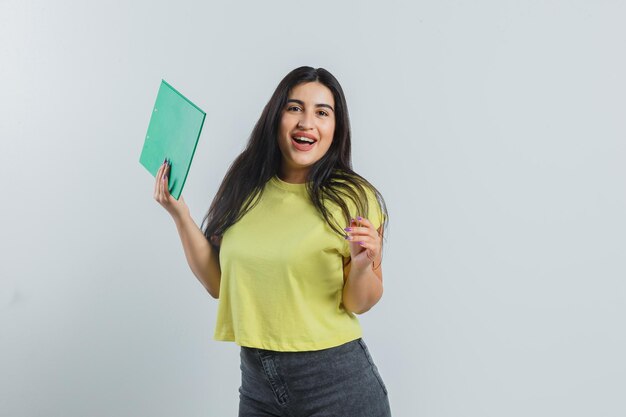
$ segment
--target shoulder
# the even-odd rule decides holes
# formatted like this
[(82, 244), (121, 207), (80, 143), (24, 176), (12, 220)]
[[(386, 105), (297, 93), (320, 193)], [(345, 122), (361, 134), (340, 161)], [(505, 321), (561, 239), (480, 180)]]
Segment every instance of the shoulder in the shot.
[(366, 218), (378, 229), (384, 221), (386, 217), (386, 212), (384, 202), (380, 193), (374, 185), (364, 178), (360, 176), (347, 173), (338, 173), (331, 178), (330, 185), (335, 195), (341, 198), (349, 212), (351, 218), (360, 216)]
[(386, 217), (383, 207), (375, 189), (366, 188), (367, 212), (367, 218), (374, 226), (377, 230), (383, 224)]

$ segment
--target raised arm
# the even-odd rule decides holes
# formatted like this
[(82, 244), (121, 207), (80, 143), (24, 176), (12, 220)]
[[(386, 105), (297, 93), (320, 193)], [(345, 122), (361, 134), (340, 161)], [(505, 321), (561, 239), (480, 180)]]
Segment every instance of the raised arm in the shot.
[(219, 298), (221, 275), (218, 251), (210, 245), (203, 233), (195, 223), (191, 217), (189, 209), (181, 195), (178, 201), (169, 193), (168, 182), (168, 177), (170, 165), (164, 162), (157, 173), (154, 194), (154, 199), (165, 208), (172, 217), (177, 228), (188, 264), (193, 273), (213, 298)]

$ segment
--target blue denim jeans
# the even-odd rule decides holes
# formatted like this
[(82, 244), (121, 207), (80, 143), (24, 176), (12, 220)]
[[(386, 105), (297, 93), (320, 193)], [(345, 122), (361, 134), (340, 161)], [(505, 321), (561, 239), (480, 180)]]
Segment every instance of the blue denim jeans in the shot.
[(288, 417), (391, 417), (387, 390), (383, 381), (363, 339), (360, 338), (339, 346), (316, 351), (282, 352), (246, 347), (241, 347), (241, 385), (239, 389), (239, 417), (283, 416)]

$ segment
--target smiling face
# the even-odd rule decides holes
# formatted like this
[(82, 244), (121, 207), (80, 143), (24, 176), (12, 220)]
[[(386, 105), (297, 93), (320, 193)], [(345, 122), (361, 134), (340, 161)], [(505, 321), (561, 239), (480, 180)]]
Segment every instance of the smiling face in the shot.
[(331, 90), (319, 82), (307, 82), (296, 86), (290, 91), (286, 105), (282, 110), (281, 121), (277, 140), (282, 155), (281, 168), (279, 176), (284, 181), (294, 183), (304, 183), (311, 166), (323, 157), (329, 149), (333, 139), (335, 127), (334, 99)]

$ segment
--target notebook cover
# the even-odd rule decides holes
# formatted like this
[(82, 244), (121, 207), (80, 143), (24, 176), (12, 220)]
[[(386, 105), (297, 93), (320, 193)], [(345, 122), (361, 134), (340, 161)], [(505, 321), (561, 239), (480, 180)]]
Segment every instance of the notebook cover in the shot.
[(162, 80), (152, 112), (140, 159), (140, 162), (154, 177), (166, 157), (172, 162), (169, 177), (169, 190), (172, 196), (178, 200), (184, 186), (205, 119), (206, 113), (194, 104), (164, 80)]

